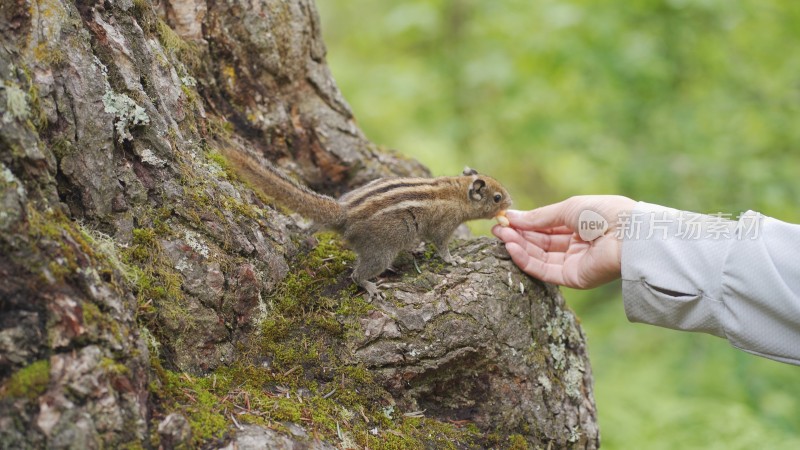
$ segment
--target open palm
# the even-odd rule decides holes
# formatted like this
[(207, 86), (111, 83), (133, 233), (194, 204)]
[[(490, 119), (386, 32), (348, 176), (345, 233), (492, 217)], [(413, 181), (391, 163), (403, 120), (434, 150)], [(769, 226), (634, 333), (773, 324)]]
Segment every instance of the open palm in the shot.
[[(575, 288), (585, 289), (594, 287), (620, 277), (621, 240), (616, 237), (617, 216), (632, 209), (636, 201), (621, 196), (580, 196), (568, 199), (562, 202), (525, 212), (508, 211), (509, 227), (495, 226), (492, 232), (506, 243), (506, 247), (514, 262), (525, 272), (544, 281)], [(579, 214), (587, 209), (598, 213), (609, 221), (610, 226), (605, 234), (592, 241), (582, 240), (577, 233)]]

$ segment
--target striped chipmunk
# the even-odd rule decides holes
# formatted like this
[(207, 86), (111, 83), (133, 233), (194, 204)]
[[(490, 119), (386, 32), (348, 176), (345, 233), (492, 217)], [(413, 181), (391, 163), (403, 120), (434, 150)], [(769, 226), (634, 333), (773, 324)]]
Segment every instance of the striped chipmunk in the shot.
[(387, 269), (401, 251), (410, 250), (422, 240), (433, 244), (444, 262), (456, 264), (448, 249), (448, 243), (457, 226), (468, 220), (497, 218), (501, 224), (507, 224), (503, 213), (512, 204), (509, 194), (498, 181), (466, 167), (461, 176), (429, 178), (385, 178), (376, 180), (346, 193), (338, 199), (317, 193), (291, 179), (270, 163), (239, 151), (229, 150), (224, 153), (240, 175), (277, 202), (324, 227), (339, 232), (358, 258), (351, 278), (367, 292), (370, 298), (380, 295), (377, 285), (369, 281)]

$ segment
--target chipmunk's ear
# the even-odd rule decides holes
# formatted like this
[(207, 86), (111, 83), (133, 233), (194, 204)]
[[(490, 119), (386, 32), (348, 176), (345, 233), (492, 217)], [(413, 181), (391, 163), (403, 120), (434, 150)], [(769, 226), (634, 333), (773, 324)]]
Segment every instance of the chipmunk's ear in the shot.
[(479, 201), (483, 199), (486, 189), (486, 184), (484, 180), (477, 178), (473, 182), (469, 191), (469, 198), (475, 201)]
[(465, 166), (463, 170), (462, 174), (466, 176), (472, 175), (476, 175), (479, 173), (474, 169), (470, 168), (469, 166)]

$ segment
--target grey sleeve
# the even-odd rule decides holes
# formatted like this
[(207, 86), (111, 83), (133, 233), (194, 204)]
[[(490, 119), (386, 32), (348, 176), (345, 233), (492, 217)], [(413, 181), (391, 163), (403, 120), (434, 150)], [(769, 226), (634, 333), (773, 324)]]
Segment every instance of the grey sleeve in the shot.
[(674, 329), (705, 332), (725, 338), (734, 346), (748, 352), (783, 362), (800, 365), (800, 225), (789, 224), (749, 211), (735, 221), (639, 202), (630, 217), (621, 218), (619, 232), (622, 236), (622, 276), (625, 311), (630, 321), (647, 323)]

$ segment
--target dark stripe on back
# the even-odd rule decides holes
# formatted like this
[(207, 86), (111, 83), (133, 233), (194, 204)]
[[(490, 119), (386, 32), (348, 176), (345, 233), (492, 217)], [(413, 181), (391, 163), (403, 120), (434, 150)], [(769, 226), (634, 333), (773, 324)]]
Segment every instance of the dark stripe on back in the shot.
[(361, 196), (348, 204), (352, 207), (358, 206), (372, 196), (387, 192), (395, 189), (414, 186), (419, 184), (404, 182), (403, 183), (388, 185), (366, 192)]
[(359, 211), (356, 216), (360, 218), (368, 218), (374, 215), (390, 205), (396, 205), (405, 201), (411, 201), (418, 200), (422, 201), (429, 200), (435, 195), (429, 192), (415, 192), (411, 192), (399, 193), (394, 196), (390, 196), (382, 198), (381, 201), (371, 205), (369, 208)]
[(406, 178), (399, 178), (386, 184), (373, 188), (366, 185), (363, 191), (357, 190), (356, 195), (352, 198), (346, 200), (348, 207), (355, 208), (369, 199), (377, 195), (397, 189), (422, 185), (433, 185), (437, 182), (436, 178), (415, 180)]

